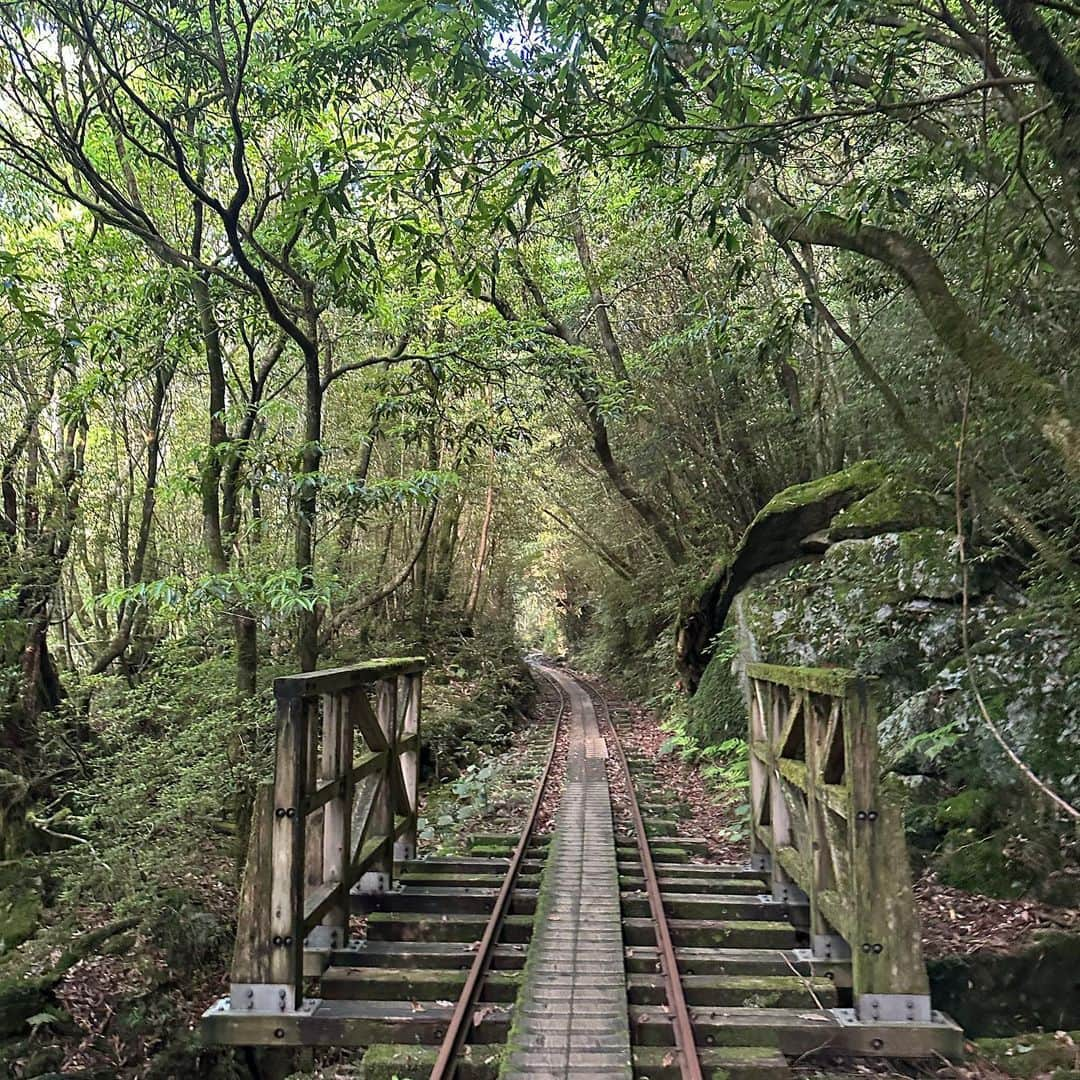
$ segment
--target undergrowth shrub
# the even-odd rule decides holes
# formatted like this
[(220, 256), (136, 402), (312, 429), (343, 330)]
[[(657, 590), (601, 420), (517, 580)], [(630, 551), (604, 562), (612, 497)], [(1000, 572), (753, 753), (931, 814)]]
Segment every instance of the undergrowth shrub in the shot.
[(515, 726), (514, 710), (531, 698), (536, 689), (521, 657), (521, 647), (510, 629), (491, 624), (470, 634), (451, 633), (430, 644), (428, 670), (425, 676), (422, 739), (423, 779), (455, 777), (490, 751), (505, 747)]
[(268, 690), (240, 705), (233, 690), (234, 668), (227, 657), (206, 657), (199, 645), (169, 642), (156, 651), (154, 664), (141, 673), (135, 686), (119, 675), (88, 676), (75, 685), (64, 711), (56, 717), (53, 736), (70, 744), (72, 731), (82, 732), (83, 750), (60, 793), (69, 814), (63, 827), (77, 842), (71, 853), (80, 863), (79, 873), (69, 875), (64, 900), (107, 904), (120, 914), (139, 913), (147, 904), (154, 910), (159, 890), (181, 886), (189, 892), (204, 872), (214, 879), (241, 854), (238, 822), (243, 829), (255, 784), (271, 772), (274, 714)]

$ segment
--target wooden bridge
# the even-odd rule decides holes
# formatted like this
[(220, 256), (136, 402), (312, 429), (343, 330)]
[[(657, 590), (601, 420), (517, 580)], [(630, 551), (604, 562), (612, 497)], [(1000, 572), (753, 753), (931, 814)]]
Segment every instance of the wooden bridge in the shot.
[[(240, 905), (230, 993), (203, 1015), (202, 1034), (210, 1044), (365, 1047), (364, 1068), (368, 1077), (730, 1077), (736, 1080), (788, 1075), (791, 1061), (853, 1055), (911, 1059), (960, 1057), (963, 1037), (954, 1023), (932, 1009), (899, 809), (879, 779), (872, 685), (849, 672), (749, 665), (750, 693), (751, 856), (748, 866), (719, 866), (706, 861), (707, 840), (679, 835), (677, 794), (657, 788), (648, 761), (626, 756), (605, 700), (595, 690), (553, 668), (535, 668), (558, 712), (551, 730), (521, 765), (520, 779), (535, 786), (533, 805), (520, 832), (474, 836), (467, 857), (415, 858), (422, 659), (407, 658), (278, 679), (276, 778), (259, 790)], [(550, 833), (538, 832), (537, 812), (549, 787), (560, 806)], [(608, 782), (629, 788), (629, 811), (613, 808)]]

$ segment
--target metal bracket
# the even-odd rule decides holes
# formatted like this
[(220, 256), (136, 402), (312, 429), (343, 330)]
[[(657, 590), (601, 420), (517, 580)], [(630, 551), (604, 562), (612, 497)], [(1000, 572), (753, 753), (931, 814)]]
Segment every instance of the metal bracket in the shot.
[(334, 949), (339, 947), (345, 936), (346, 932), (343, 927), (328, 925), (317, 925), (310, 930), (304, 941), (304, 949), (316, 950)]
[(410, 861), (416, 859), (416, 847), (415, 843), (404, 841), (395, 841), (393, 848), (393, 857), (396, 862)]
[(369, 871), (362, 874), (352, 891), (359, 894), (372, 894), (385, 892), (389, 883), (389, 877), (386, 873), (378, 871)]
[(771, 871), (772, 865), (771, 855), (767, 852), (763, 853), (758, 853), (750, 855), (750, 869), (757, 871), (762, 871), (767, 872)]
[(860, 1022), (930, 1022), (932, 1013), (929, 995), (883, 994), (864, 994), (857, 998), (855, 1004), (855, 1013)]
[[(840, 1025), (850, 1027), (864, 1024), (903, 1023), (908, 1022), (950, 1026), (954, 1026), (953, 1022), (944, 1014), (939, 1011), (929, 1008), (929, 997), (925, 995), (867, 995), (861, 1000), (876, 1000), (882, 1005), (890, 998), (903, 1003), (902, 1015), (890, 1017), (883, 1012), (876, 1020), (872, 1016), (862, 1017), (855, 1008), (835, 1008), (828, 1010)], [(909, 1000), (915, 1003), (914, 1016), (909, 1016), (906, 1004)]]
[(285, 984), (261, 983), (249, 984), (235, 983), (230, 985), (229, 1012), (240, 1012), (281, 1013), (296, 1011), (295, 987)]
[(809, 905), (809, 899), (807, 894), (791, 881), (773, 884), (772, 899), (790, 905)]
[(849, 945), (841, 936), (834, 934), (813, 934), (811, 940), (813, 958), (820, 960), (846, 960), (851, 958), (851, 952)]

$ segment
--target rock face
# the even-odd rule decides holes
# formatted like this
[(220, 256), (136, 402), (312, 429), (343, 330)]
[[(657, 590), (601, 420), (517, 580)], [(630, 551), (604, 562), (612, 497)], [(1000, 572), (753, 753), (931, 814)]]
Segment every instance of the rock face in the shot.
[(971, 1038), (1007, 1036), (1017, 1031), (1033, 1031), (1040, 1028), (1051, 1032), (1076, 1025), (1077, 997), (1074, 988), (1080, 959), (1080, 936), (1062, 933), (1046, 933), (1038, 941), (1013, 955), (983, 954), (951, 957), (930, 961), (929, 972), (935, 1007), (951, 1015)]
[[(998, 895), (1034, 894), (1055, 903), (1080, 903), (1080, 871), (1051, 823), (1032, 825), (1032, 807), (1015, 771), (983, 721), (972, 683), (1009, 744), (1066, 798), (1080, 798), (1080, 657), (1070, 650), (1070, 633), (1049, 613), (977, 561), (969, 563), (967, 627), (972, 661), (970, 675), (962, 646), (963, 588), (955, 537), (948, 527), (949, 511), (929, 495), (867, 463), (814, 485), (801, 485), (777, 496), (752, 525), (733, 560), (713, 577), (696, 608), (698, 637), (707, 624), (713, 642), (717, 628), (708, 621), (722, 613), (737, 642), (736, 665), (757, 660), (780, 664), (847, 667), (877, 678), (883, 765), (898, 774), (911, 794), (908, 823), (912, 835), (933, 851), (941, 878), (956, 885)], [(730, 655), (718, 654), (698, 677), (704, 690), (731, 671)], [(977, 794), (958, 802), (956, 796), (964, 789)]]
[(712, 655), (714, 638), (722, 629), (735, 596), (755, 573), (793, 558), (801, 553), (803, 541), (827, 527), (837, 513), (879, 488), (888, 477), (877, 462), (867, 461), (831, 476), (787, 489), (776, 496), (758, 513), (733, 555), (715, 564), (700, 591), (683, 613), (677, 639), (677, 660), (692, 691), (696, 688)]

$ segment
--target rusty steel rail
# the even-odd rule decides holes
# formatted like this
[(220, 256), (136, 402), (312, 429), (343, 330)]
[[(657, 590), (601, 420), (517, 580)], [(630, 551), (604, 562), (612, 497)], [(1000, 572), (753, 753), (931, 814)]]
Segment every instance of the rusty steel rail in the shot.
[(697, 1051), (693, 1028), (683, 989), (677, 958), (643, 820), (625, 753), (611, 717), (609, 706), (601, 694), (586, 683), (594, 702), (602, 707), (611, 741), (618, 758), (625, 778), (636, 842), (640, 855), (651, 916), (655, 926), (660, 967), (664, 979), (667, 1002), (670, 1011), (680, 1074), (686, 1080), (703, 1080), (703, 1073)]
[(458, 999), (430, 1076), (430, 1080), (452, 1080), (456, 1073), (459, 1055), (469, 1034), (480, 991), (505, 919), (523, 860), (532, 835), (554, 761), (567, 704), (566, 694), (554, 680), (548, 679), (558, 692), (559, 706), (546, 762), (531, 807), (481, 939), (464, 985)]

